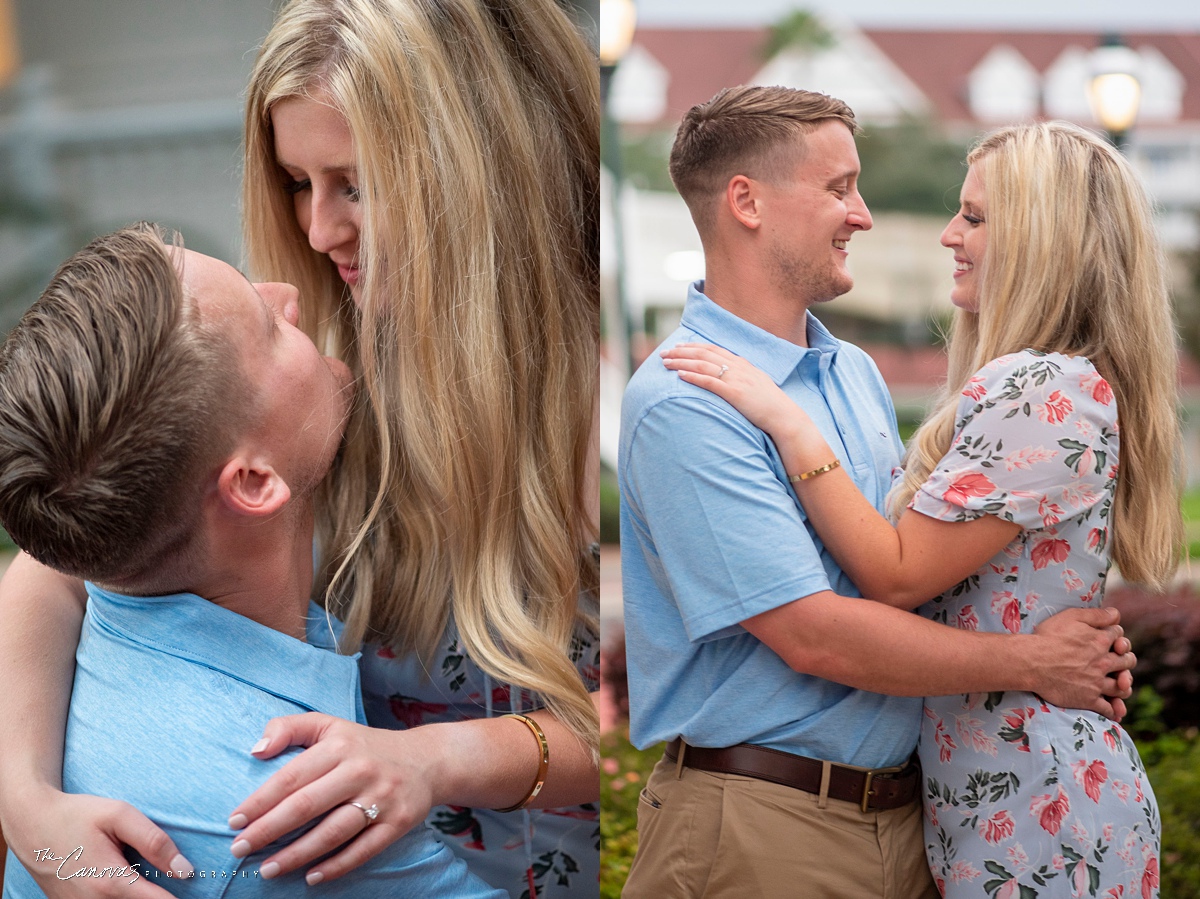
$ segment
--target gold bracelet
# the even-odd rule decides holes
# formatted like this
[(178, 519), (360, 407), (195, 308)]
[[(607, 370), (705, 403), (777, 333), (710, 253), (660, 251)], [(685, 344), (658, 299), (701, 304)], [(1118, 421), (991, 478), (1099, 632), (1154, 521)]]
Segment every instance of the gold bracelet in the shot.
[(549, 749), (548, 742), (542, 729), (534, 719), (521, 714), (512, 713), (502, 716), (520, 720), (529, 728), (538, 742), (540, 753), (538, 770), (532, 787), (524, 799), (518, 803), (509, 807), (494, 810), (503, 813), (511, 812), (525, 808), (537, 797), (544, 785), (549, 763)]
[(798, 475), (791, 475), (788, 479), (790, 483), (795, 483), (812, 478), (840, 467), (840, 460), (835, 459), (833, 462)]

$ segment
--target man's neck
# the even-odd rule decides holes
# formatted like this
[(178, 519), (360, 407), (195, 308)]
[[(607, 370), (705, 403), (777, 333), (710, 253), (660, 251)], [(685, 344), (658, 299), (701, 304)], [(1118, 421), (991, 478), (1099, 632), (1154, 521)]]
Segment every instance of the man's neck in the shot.
[(730, 313), (782, 339), (807, 348), (807, 312), (810, 304), (791, 293), (785, 293), (769, 274), (767, 266), (757, 263), (746, 247), (734, 252), (724, 252), (718, 247), (706, 247), (706, 274), (704, 284), (704, 294)]
[(302, 640), (306, 638), (306, 622), (313, 578), (313, 518), (311, 501), (296, 500), (286, 512), (266, 522), (229, 528), (213, 535), (209, 547), (209, 567), (189, 590), (212, 602), (266, 626)]

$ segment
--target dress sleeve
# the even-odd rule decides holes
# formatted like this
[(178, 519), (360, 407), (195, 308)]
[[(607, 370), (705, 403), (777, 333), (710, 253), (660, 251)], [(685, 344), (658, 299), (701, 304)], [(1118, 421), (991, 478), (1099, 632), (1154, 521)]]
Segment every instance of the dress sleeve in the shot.
[(910, 509), (943, 521), (966, 521), (991, 513), (1028, 529), (1042, 529), (1086, 513), (1098, 504), (1109, 501), (1117, 469), (1118, 433), (1116, 405), (1111, 388), (1086, 358), (1024, 351), (992, 361), (971, 378), (961, 396), (952, 446), (913, 498)]

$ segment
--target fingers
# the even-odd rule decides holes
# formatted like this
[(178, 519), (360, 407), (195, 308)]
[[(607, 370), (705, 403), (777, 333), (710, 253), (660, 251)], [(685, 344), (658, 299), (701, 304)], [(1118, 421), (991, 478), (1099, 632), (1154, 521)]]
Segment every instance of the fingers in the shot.
[(739, 358), (734, 354), (723, 348), (710, 344), (688, 343), (681, 343), (660, 352), (664, 358), (701, 360), (712, 362), (718, 365), (727, 364)]
[[(257, 820), (296, 792), (324, 776), (337, 765), (336, 755), (310, 748), (287, 763), (248, 797), (230, 814), (229, 827), (234, 830), (240, 830), (250, 822)], [(271, 737), (263, 737), (271, 741), (268, 748), (256, 754), (275, 749), (278, 741), (278, 750), (286, 749), (285, 735), (277, 734)], [(268, 729), (277, 722), (288, 721), (281, 718), (268, 723)], [(297, 826), (307, 820), (307, 818), (297, 822)], [(288, 716), (293, 719), (306, 716)]]
[(1114, 715), (1113, 720), (1119, 723), (1123, 720), (1127, 713), (1127, 707), (1125, 702), (1120, 698), (1114, 697), (1110, 697), (1110, 701), (1113, 709)]
[(307, 882), (311, 885), (336, 879), (356, 868), (379, 853), (405, 832), (385, 823), (376, 823), (366, 828), (360, 836), (339, 853), (310, 870), (306, 875)]
[(261, 759), (272, 758), (287, 748), (295, 745), (309, 747), (316, 743), (335, 719), (323, 714), (313, 712), (304, 714), (279, 717), (270, 720), (264, 729), (262, 739), (251, 749), (251, 753)]
[(1130, 670), (1118, 672), (1116, 680), (1117, 686), (1117, 691), (1115, 695), (1123, 699), (1132, 696), (1133, 688), (1133, 677)]
[(136, 809), (122, 803), (115, 812), (110, 822), (111, 832), (117, 840), (134, 848), (151, 864), (162, 871), (169, 871), (186, 875), (193, 873), (193, 866), (179, 851), (168, 835)]
[(264, 861), (260, 868), (263, 877), (269, 879), (292, 871), (326, 855), (356, 837), (368, 827), (367, 820), (361, 809), (347, 804), (332, 810), (318, 825), (298, 839)]
[(1112, 704), (1107, 697), (1101, 696), (1098, 700), (1089, 707), (1091, 711), (1095, 711), (1104, 717), (1110, 720), (1117, 721), (1121, 720), (1117, 716)]
[[(284, 789), (282, 798), (266, 810), (238, 835), (230, 849), (234, 857), (244, 857), (339, 805), (354, 799), (358, 791), (351, 784), (348, 788), (344, 780), (340, 788), (333, 778), (323, 778), (297, 789)], [(287, 767), (274, 775), (271, 780), (281, 778)], [(271, 785), (269, 780), (258, 792), (265, 790)], [(235, 820), (231, 818), (230, 825), (234, 826)]]
[(1131, 671), (1137, 665), (1137, 659), (1135, 654), (1131, 652), (1122, 654), (1110, 653), (1108, 657), (1105, 661), (1107, 671), (1111, 673)]

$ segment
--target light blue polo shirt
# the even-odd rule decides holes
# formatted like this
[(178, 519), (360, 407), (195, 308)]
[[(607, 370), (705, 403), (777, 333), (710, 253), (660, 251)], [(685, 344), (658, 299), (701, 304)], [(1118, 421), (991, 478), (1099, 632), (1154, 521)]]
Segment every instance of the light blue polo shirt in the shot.
[[(265, 763), (249, 755), (270, 718), (314, 710), (364, 724), (356, 656), (340, 656), (331, 650), (336, 639), (323, 611), (310, 604), (307, 644), (191, 594), (151, 597), (126, 597), (88, 584), (88, 605), (77, 655), (76, 673), (66, 733), (63, 780), (66, 791), (124, 799), (162, 827), (197, 870), (188, 879), (169, 878), (140, 860), (136, 875), (181, 897), (293, 897), (302, 895), (352, 897), (438, 896), (507, 899), (507, 894), (487, 887), (423, 825), (359, 868), (337, 880), (309, 889), (303, 878), (305, 869), (267, 881), (257, 874), (264, 859), (308, 828), (288, 834), (279, 843), (241, 860), (228, 852), (236, 835), (226, 824), (234, 808), (301, 749), (296, 747)], [(6, 899), (44, 896), (32, 878), (9, 851), (3, 895)], [(60, 861), (22, 860), (64, 876), (89, 868), (88, 846), (77, 859), (69, 856), (77, 846), (46, 846)], [(128, 883), (135, 875), (100, 874)]]
[[(745, 742), (845, 764), (879, 767), (904, 763), (917, 743), (922, 700), (869, 693), (792, 671), (778, 655), (739, 625), (746, 619), (822, 590), (860, 596), (815, 534), (790, 487), (780, 456), (769, 437), (716, 395), (683, 381), (654, 353), (633, 376), (624, 396), (619, 457), (622, 574), (632, 742), (640, 748), (681, 736), (693, 746), (722, 747)], [(860, 490), (881, 510), (902, 450), (890, 397), (874, 363), (861, 349), (836, 339), (809, 313), (806, 349), (776, 337), (725, 311), (702, 293), (703, 281), (690, 288), (681, 324), (662, 346), (699, 341), (721, 346), (757, 365), (809, 414)]]

